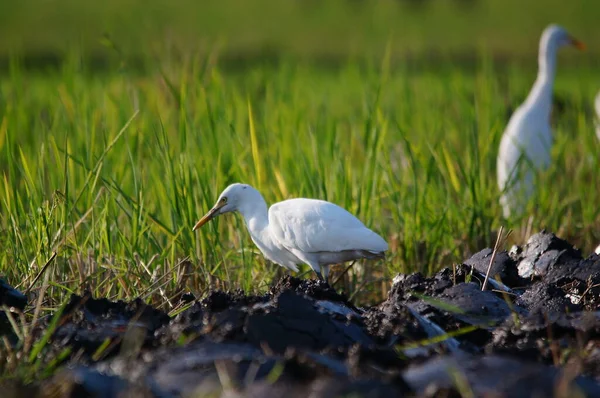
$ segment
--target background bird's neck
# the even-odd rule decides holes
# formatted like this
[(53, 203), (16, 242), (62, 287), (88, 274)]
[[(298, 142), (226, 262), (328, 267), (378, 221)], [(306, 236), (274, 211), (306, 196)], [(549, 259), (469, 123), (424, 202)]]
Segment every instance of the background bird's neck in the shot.
[(535, 107), (546, 113), (549, 119), (551, 109), (553, 92), (553, 87), (556, 69), (556, 52), (553, 47), (548, 48), (541, 48), (540, 50), (538, 63), (539, 63), (537, 78), (529, 95), (526, 101), (526, 104), (531, 107)]

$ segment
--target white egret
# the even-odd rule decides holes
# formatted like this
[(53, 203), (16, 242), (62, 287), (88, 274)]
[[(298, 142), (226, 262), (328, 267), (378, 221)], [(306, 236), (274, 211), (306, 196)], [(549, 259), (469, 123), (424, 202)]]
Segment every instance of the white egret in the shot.
[(548, 167), (550, 163), (550, 152), (553, 140), (550, 120), (553, 86), (556, 69), (556, 57), (557, 51), (561, 46), (571, 45), (579, 49), (585, 49), (584, 44), (571, 36), (564, 28), (556, 25), (550, 25), (544, 31), (539, 42), (538, 67), (538, 73), (537, 78), (525, 102), (517, 108), (511, 117), (501, 140), (497, 162), (497, 175), (498, 185), (502, 193), (500, 200), (505, 218), (523, 210), (527, 201), (533, 192), (534, 172)]
[(235, 183), (227, 187), (221, 194), (216, 203), (207, 214), (202, 217), (193, 228), (194, 231), (213, 218), (221, 214), (237, 211), (243, 216), (247, 228), (253, 241), (267, 259), (289, 270), (298, 271), (297, 264), (306, 263), (316, 272), (319, 279), (327, 278), (330, 265), (363, 258), (371, 259), (384, 257), (384, 253), (389, 247), (383, 238), (368, 228), (359, 220), (343, 208), (326, 201), (301, 198), (291, 199), (276, 203), (269, 208), (259, 191), (246, 184)]

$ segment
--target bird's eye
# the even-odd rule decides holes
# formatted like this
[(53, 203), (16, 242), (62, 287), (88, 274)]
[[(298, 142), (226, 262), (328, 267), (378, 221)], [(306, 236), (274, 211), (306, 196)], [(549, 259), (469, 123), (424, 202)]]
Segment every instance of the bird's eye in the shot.
[(221, 201), (223, 204), (227, 203), (227, 198), (225, 197), (224, 196), (221, 200)]

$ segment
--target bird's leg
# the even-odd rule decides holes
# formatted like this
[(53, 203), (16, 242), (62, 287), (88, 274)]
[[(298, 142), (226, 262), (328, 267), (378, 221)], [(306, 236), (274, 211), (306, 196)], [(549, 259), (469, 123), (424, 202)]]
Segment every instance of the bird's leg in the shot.
[(328, 285), (330, 270), (330, 265), (322, 265), (321, 268), (321, 272), (324, 280)]
[(353, 260), (343, 271), (342, 273), (338, 275), (336, 279), (333, 281), (332, 286), (338, 283), (349, 270), (356, 262), (356, 260)]
[(315, 271), (316, 274), (318, 278), (318, 280), (322, 281), (324, 280), (322, 275), (321, 272), (317, 272)]

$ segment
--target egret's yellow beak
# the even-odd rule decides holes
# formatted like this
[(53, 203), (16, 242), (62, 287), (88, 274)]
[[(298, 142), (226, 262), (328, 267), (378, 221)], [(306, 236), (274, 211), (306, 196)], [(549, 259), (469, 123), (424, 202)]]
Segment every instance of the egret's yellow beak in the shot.
[(193, 232), (201, 227), (206, 223), (218, 215), (218, 213), (219, 209), (223, 207), (226, 203), (224, 202), (218, 202), (215, 206), (198, 221), (193, 228)]
[(586, 44), (573, 37), (570, 37), (571, 43), (573, 46), (580, 50), (585, 50), (586, 48)]

